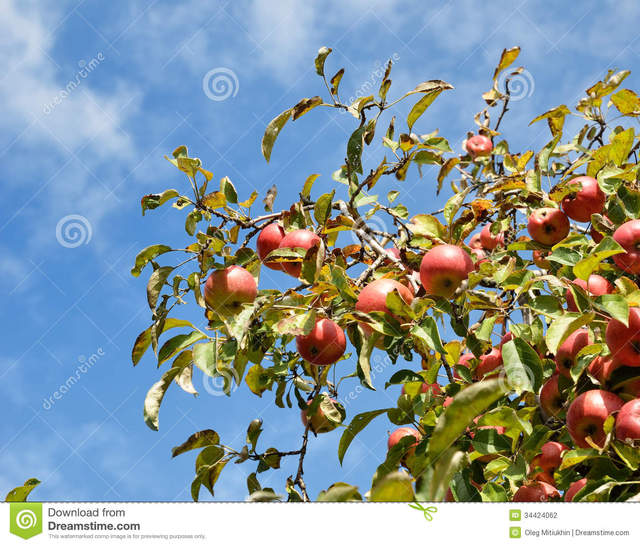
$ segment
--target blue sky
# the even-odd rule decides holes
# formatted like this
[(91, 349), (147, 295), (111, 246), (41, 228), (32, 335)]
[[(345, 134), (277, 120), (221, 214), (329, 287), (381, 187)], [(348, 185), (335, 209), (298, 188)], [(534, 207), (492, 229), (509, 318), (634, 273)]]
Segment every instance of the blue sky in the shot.
[[(150, 322), (143, 279), (128, 274), (137, 251), (157, 242), (185, 245), (184, 213), (168, 207), (140, 215), (139, 197), (171, 187), (184, 189), (185, 179), (161, 157), (183, 143), (219, 178), (229, 176), (243, 196), (278, 185), (276, 210), (287, 207), (309, 173), (322, 174), (313, 191), (322, 192), (332, 186), (331, 173), (342, 164), (346, 139), (355, 126), (348, 115), (318, 109), (284, 129), (268, 165), (260, 155), (260, 139), (268, 121), (301, 98), (322, 93), (323, 87), (313, 68), (313, 57), (323, 44), (335, 49), (326, 64), (329, 74), (344, 66), (343, 96), (352, 96), (369, 81), (378, 88), (376, 72), (390, 56), (396, 59), (390, 98), (428, 79), (445, 79), (457, 88), (441, 95), (413, 130), (425, 134), (437, 128), (458, 148), (467, 131), (474, 129), (473, 114), (485, 106), (479, 95), (489, 88), (491, 75), (503, 47), (522, 46), (518, 64), (526, 66), (520, 100), (514, 102), (502, 129), (513, 150), (525, 150), (549, 141), (546, 124), (526, 125), (537, 114), (562, 103), (572, 106), (610, 68), (636, 68), (640, 52), (640, 5), (634, 1), (582, 2), (569, 6), (553, 2), (411, 2), (357, 0), (337, 2), (257, 1), (253, 2), (45, 0), (0, 0), (0, 144), (2, 195), (0, 203), (0, 274), (2, 278), (2, 352), (0, 356), (0, 490), (5, 492), (32, 476), (44, 481), (34, 494), (34, 500), (188, 500), (194, 455), (188, 453), (171, 461), (170, 449), (198, 429), (215, 428), (227, 444), (241, 446), (248, 421), (259, 415), (265, 420), (261, 445), (295, 450), (301, 431), (298, 411), (276, 409), (268, 394), (258, 399), (244, 385), (229, 398), (209, 395), (199, 374), (194, 379), (198, 399), (172, 386), (162, 406), (159, 433), (147, 429), (141, 416), (145, 392), (160, 375), (149, 355), (134, 369), (129, 358), (132, 341)], [(305, 475), (312, 497), (334, 481), (348, 481), (367, 491), (372, 473), (385, 455), (386, 431), (394, 427), (381, 418), (356, 439), (340, 468), (335, 451), (340, 434), (325, 434), (311, 441)], [(435, 197), (433, 170), (420, 179), (413, 169), (404, 183), (384, 182), (379, 193), (397, 188), (412, 214), (438, 209), (446, 195)], [(228, 466), (217, 485), (216, 500), (240, 500), (246, 497), (245, 481), (252, 465)], [(384, 379), (396, 369), (385, 365), (376, 381), (378, 392), (360, 394), (347, 410), (349, 415), (394, 403), (398, 393), (383, 391)], [(230, 98), (212, 101), (202, 87), (205, 74), (220, 67), (232, 71), (236, 79)], [(55, 228), (69, 215), (82, 216), (82, 245), (61, 245)], [(91, 363), (68, 392), (47, 409), (42, 404), (84, 363)], [(287, 464), (280, 471), (260, 476), (263, 483), (282, 492), (285, 478), (296, 470)], [(365, 169), (378, 164), (384, 149), (375, 144), (364, 154)], [(291, 281), (272, 271), (261, 278), (261, 287), (283, 286)], [(193, 304), (180, 315), (198, 321), (201, 315)], [(638, 73), (631, 73), (624, 86), (638, 89)], [(345, 375), (351, 371), (352, 361), (339, 364)], [(77, 81), (65, 98), (60, 92)]]

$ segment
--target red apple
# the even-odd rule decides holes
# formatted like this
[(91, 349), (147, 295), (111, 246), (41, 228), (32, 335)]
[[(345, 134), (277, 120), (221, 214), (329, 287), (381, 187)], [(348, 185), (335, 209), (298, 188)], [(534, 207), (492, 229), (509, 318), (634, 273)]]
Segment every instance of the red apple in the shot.
[(253, 276), (245, 269), (235, 264), (224, 269), (217, 270), (210, 274), (205, 284), (204, 291), (204, 298), (207, 306), (224, 316), (232, 315), (242, 310), (244, 304), (252, 303), (255, 299), (257, 295), (257, 286)]
[(282, 263), (265, 261), (265, 258), (273, 251), (278, 248), (285, 235), (284, 229), (277, 223), (275, 222), (264, 227), (259, 234), (256, 245), (258, 256), (265, 266), (271, 269), (278, 270), (283, 270)]
[(597, 356), (591, 363), (588, 368), (588, 373), (596, 379), (600, 384), (604, 384), (608, 378), (611, 372), (615, 369), (612, 365), (613, 361), (611, 357), (607, 357)]
[[(279, 244), (279, 248), (302, 248), (307, 250), (316, 245), (320, 244), (321, 240), (318, 235), (311, 231), (303, 229), (299, 229), (290, 232), (285, 235)], [(282, 267), (285, 272), (295, 277), (299, 277), (302, 269), (302, 264), (299, 262), (282, 262)]]
[(486, 224), (482, 230), (480, 234), (480, 238), (482, 246), (485, 250), (492, 250), (499, 246), (504, 246), (504, 233), (501, 232), (496, 235), (493, 235), (490, 230), (490, 224)]
[(640, 308), (632, 307), (629, 311), (628, 327), (613, 318), (607, 325), (605, 337), (607, 345), (611, 352), (612, 357), (617, 360), (622, 361), (625, 365), (635, 367), (640, 366)]
[[(317, 434), (329, 432), (338, 427), (338, 424), (327, 419), (322, 410), (321, 406), (318, 406), (316, 412), (310, 418), (307, 414), (307, 410), (301, 410), (301, 417), (302, 423), (305, 427), (309, 422), (311, 430)], [(335, 399), (331, 398), (330, 400), (335, 404), (337, 403)], [(312, 401), (308, 400), (307, 406), (311, 405)]]
[(564, 239), (569, 234), (570, 228), (569, 218), (560, 210), (553, 208), (542, 208), (534, 210), (529, 217), (527, 229), (533, 240), (541, 244), (552, 246)]
[(564, 212), (572, 219), (581, 222), (589, 222), (592, 214), (596, 214), (602, 212), (605, 204), (606, 197), (600, 188), (596, 179), (589, 176), (580, 176), (573, 179), (569, 182), (569, 186), (577, 185), (581, 184), (581, 188), (574, 193), (569, 194), (563, 198), (561, 205)]
[[(397, 281), (390, 279), (378, 279), (365, 286), (361, 291), (355, 306), (356, 310), (364, 313), (368, 313), (374, 311), (378, 311), (391, 314), (387, 306), (386, 301), (387, 295), (394, 290), (397, 290), (404, 301), (409, 305), (413, 300), (413, 294), (407, 287)], [(372, 332), (371, 326), (363, 324), (363, 329), (368, 333)]]
[(616, 229), (613, 235), (613, 239), (625, 249), (626, 253), (614, 254), (613, 259), (618, 267), (629, 273), (637, 274), (640, 273), (640, 218), (626, 222)]
[(635, 399), (624, 404), (620, 410), (616, 418), (615, 430), (617, 439), (625, 442), (627, 439), (636, 440), (640, 440), (640, 399)]
[(502, 354), (499, 347), (495, 347), (488, 353), (480, 356), (478, 365), (475, 370), (475, 375), (476, 379), (482, 379), (487, 374), (495, 370), (503, 365)]
[(415, 446), (420, 442), (422, 438), (419, 432), (415, 429), (408, 427), (400, 427), (393, 431), (389, 436), (387, 445), (389, 450), (399, 442), (403, 438), (409, 436), (413, 436), (416, 440), (412, 447), (408, 450), (404, 457), (415, 454)]
[(564, 502), (571, 502), (577, 493), (585, 486), (587, 482), (587, 478), (583, 478), (571, 484), (565, 493), (564, 498)]
[(563, 452), (570, 449), (568, 446), (559, 442), (549, 441), (542, 445), (541, 450), (541, 454), (537, 456), (538, 458), (538, 466), (542, 469), (548, 471), (553, 471), (560, 467), (562, 460), (562, 456)]
[(564, 401), (559, 390), (559, 375), (556, 373), (551, 376), (543, 385), (540, 392), (540, 404), (547, 416), (552, 416), (561, 415), (563, 412)]
[(511, 332), (507, 332), (507, 333), (503, 335), (499, 344), (500, 349), (504, 344), (513, 339), (514, 339), (513, 333)]
[(477, 157), (490, 155), (493, 145), (491, 140), (485, 135), (478, 134), (473, 136), (466, 140), (463, 146), (466, 150), (474, 159)]
[(590, 390), (578, 396), (571, 404), (567, 413), (567, 428), (576, 446), (584, 448), (591, 447), (585, 439), (588, 435), (596, 446), (603, 446), (606, 437), (603, 427), (605, 421), (608, 416), (622, 407), (624, 403), (620, 398), (611, 392), (600, 390)]
[(449, 406), (453, 401), (453, 397), (451, 397), (447, 396), (444, 401), (443, 403), (443, 407), (445, 408)]
[(559, 498), (560, 495), (557, 489), (553, 486), (544, 482), (535, 481), (527, 485), (521, 486), (516, 492), (513, 497), (512, 502), (546, 502), (553, 498)]
[[(420, 392), (425, 393), (430, 390), (433, 396), (438, 396), (443, 394), (440, 385), (437, 383), (430, 384), (422, 382), (420, 388)], [(407, 394), (406, 393), (405, 385), (403, 385), (401, 395)]]
[(590, 332), (587, 328), (580, 328), (569, 335), (563, 343), (559, 347), (555, 356), (556, 370), (567, 378), (571, 378), (570, 370), (576, 363), (576, 356), (581, 349), (592, 343)]
[(468, 245), (471, 249), (482, 249), (483, 247), (481, 241), (481, 237), (480, 233), (475, 233), (470, 239)]
[(300, 335), (296, 337), (296, 347), (301, 356), (310, 363), (320, 366), (324, 366), (335, 363), (341, 358), (345, 351), (346, 347), (346, 339), (343, 330), (333, 321), (327, 318), (323, 318), (317, 321), (308, 335)]
[[(596, 274), (591, 274), (587, 282), (582, 279), (576, 279), (570, 282), (578, 286), (579, 286), (587, 292), (594, 296), (598, 296), (614, 293), (614, 287), (608, 280), (601, 276)], [(574, 312), (578, 311), (573, 294), (568, 288), (565, 294), (567, 302), (567, 307), (569, 311)]]
[(533, 250), (533, 263), (541, 269), (549, 270), (552, 266), (550, 261), (544, 258), (549, 254), (541, 250)]
[(420, 278), (427, 295), (434, 295), (447, 298), (451, 298), (462, 282), (467, 279), (469, 273), (474, 270), (474, 265), (468, 253), (460, 247), (448, 244), (434, 246), (423, 256), (420, 269)]
[(386, 253), (391, 256), (398, 260), (402, 259), (401, 258), (401, 254), (399, 249), (395, 247), (392, 247), (385, 249)]

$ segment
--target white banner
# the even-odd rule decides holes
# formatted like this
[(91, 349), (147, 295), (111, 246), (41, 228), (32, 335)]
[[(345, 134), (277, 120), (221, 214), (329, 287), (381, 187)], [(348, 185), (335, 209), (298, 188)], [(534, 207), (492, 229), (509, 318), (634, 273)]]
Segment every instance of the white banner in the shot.
[(638, 544), (640, 539), (640, 505), (636, 503), (607, 504), (591, 503), (484, 504), (480, 503), (445, 503), (413, 505), (402, 503), (317, 503), (313, 504), (259, 503), (134, 503), (3, 503), (2, 508), (5, 531), (0, 544), (25, 544), (25, 538), (32, 544), (195, 544), (241, 544), (278, 545), (298, 543), (308, 546), (337, 544), (395, 544), (405, 540), (418, 544), (450, 544), (453, 540), (456, 544), (527, 545), (553, 542), (564, 546), (574, 544)]

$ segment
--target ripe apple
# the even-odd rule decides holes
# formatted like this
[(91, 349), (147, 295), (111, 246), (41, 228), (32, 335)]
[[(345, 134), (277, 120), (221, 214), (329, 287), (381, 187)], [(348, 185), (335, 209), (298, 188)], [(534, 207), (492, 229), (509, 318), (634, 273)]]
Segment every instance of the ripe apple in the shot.
[(561, 203), (562, 209), (570, 218), (580, 222), (589, 222), (592, 214), (596, 214), (602, 212), (605, 204), (606, 197), (600, 188), (596, 179), (589, 176), (579, 176), (569, 181), (569, 186), (581, 184), (581, 189), (564, 197)]
[(606, 382), (613, 369), (619, 366), (619, 364), (613, 365), (614, 361), (610, 356), (608, 357), (596, 356), (587, 369), (588, 373), (592, 376), (602, 385)]
[(419, 432), (415, 429), (408, 427), (400, 427), (393, 431), (389, 436), (387, 445), (389, 450), (399, 442), (403, 438), (407, 436), (413, 436), (416, 440), (412, 447), (407, 451), (403, 459), (410, 455), (413, 455), (415, 452), (415, 446), (420, 442), (422, 438)]
[(262, 229), (257, 239), (256, 245), (258, 256), (265, 266), (271, 269), (278, 270), (283, 270), (282, 263), (274, 262), (265, 262), (265, 258), (273, 251), (278, 248), (285, 235), (284, 229), (278, 223), (273, 222)]
[(490, 155), (493, 145), (491, 139), (484, 135), (479, 134), (473, 136), (466, 140), (463, 146), (466, 150), (474, 159), (477, 157)]
[(635, 274), (640, 273), (640, 218), (626, 222), (616, 229), (613, 235), (613, 239), (625, 249), (626, 253), (614, 254), (613, 259), (617, 266), (627, 272)]
[[(290, 232), (285, 235), (279, 244), (279, 248), (302, 248), (307, 250), (316, 245), (320, 244), (321, 240), (319, 236), (310, 230), (303, 229), (299, 229)], [(285, 272), (295, 277), (299, 277), (302, 269), (302, 264), (299, 262), (282, 262), (282, 267)]]
[(562, 456), (563, 452), (570, 449), (568, 446), (559, 442), (549, 441), (541, 446), (541, 454), (536, 457), (540, 457), (537, 461), (539, 467), (544, 470), (549, 471), (553, 471), (560, 467), (562, 460)]
[(323, 318), (317, 321), (308, 335), (300, 335), (296, 337), (296, 347), (301, 356), (310, 363), (320, 366), (324, 366), (335, 363), (341, 358), (345, 351), (346, 347), (346, 339), (343, 330), (333, 321), (327, 318)]
[(571, 484), (565, 493), (564, 498), (564, 502), (571, 502), (577, 493), (585, 486), (587, 482), (587, 478), (583, 478)]
[(500, 349), (504, 344), (513, 339), (514, 339), (514, 336), (512, 332), (508, 332), (503, 335), (499, 344)]
[(527, 229), (533, 240), (541, 244), (552, 246), (564, 239), (568, 234), (570, 230), (570, 225), (568, 217), (559, 209), (551, 208), (541, 208), (533, 211), (529, 217)]
[(475, 233), (470, 239), (468, 245), (471, 249), (482, 249), (483, 247), (481, 241), (481, 237), (480, 233)]
[[(409, 305), (413, 300), (413, 294), (407, 287), (397, 281), (390, 279), (378, 279), (365, 286), (361, 291), (356, 302), (355, 309), (361, 312), (368, 313), (374, 311), (378, 311), (391, 314), (387, 306), (386, 301), (387, 295), (394, 290), (397, 290), (404, 301)], [(368, 324), (363, 324), (363, 329), (368, 333), (372, 333), (372, 329)]]
[(559, 347), (555, 356), (556, 370), (567, 378), (571, 378), (570, 370), (576, 363), (576, 356), (581, 349), (592, 343), (590, 331), (586, 328), (580, 328), (569, 335), (563, 343)]
[(533, 250), (533, 260), (534, 264), (538, 266), (540, 269), (544, 269), (549, 270), (552, 266), (550, 261), (545, 258), (548, 254), (547, 252), (540, 250)]
[[(307, 414), (307, 409), (301, 410), (301, 417), (302, 423), (305, 427), (309, 422), (311, 430), (317, 434), (329, 432), (338, 427), (338, 424), (327, 419), (322, 410), (321, 406), (318, 406), (315, 413), (310, 418)], [(311, 405), (312, 400), (307, 401), (307, 406)], [(332, 398), (330, 400), (335, 404), (338, 402)]]
[(640, 366), (640, 308), (632, 307), (629, 311), (628, 327), (613, 318), (607, 325), (605, 337), (607, 345), (611, 352), (613, 358), (617, 360), (622, 361), (625, 365), (635, 367)]
[(434, 295), (447, 298), (451, 298), (462, 282), (467, 279), (469, 273), (474, 270), (474, 265), (468, 253), (460, 247), (448, 244), (434, 246), (423, 256), (420, 269), (420, 278), (427, 295)]
[(545, 482), (538, 481), (534, 481), (529, 484), (521, 486), (516, 492), (513, 497), (512, 502), (546, 502), (553, 498), (559, 498), (561, 493), (553, 486)]
[(561, 415), (564, 411), (564, 402), (559, 389), (559, 375), (556, 373), (551, 376), (543, 385), (540, 392), (540, 404), (546, 415), (551, 416)]
[(495, 370), (503, 365), (501, 349), (499, 347), (495, 347), (488, 353), (480, 356), (478, 365), (475, 370), (475, 375), (476, 379), (482, 379), (487, 374)]
[(566, 423), (568, 431), (576, 446), (584, 448), (592, 447), (584, 440), (588, 435), (596, 446), (603, 446), (606, 437), (603, 426), (606, 419), (610, 414), (620, 409), (624, 403), (620, 398), (611, 392), (600, 390), (590, 390), (579, 395), (571, 404), (567, 413)]
[(443, 407), (445, 408), (449, 406), (453, 401), (453, 397), (447, 396), (444, 401), (443, 403)]
[(210, 274), (205, 284), (204, 291), (204, 298), (207, 306), (224, 316), (232, 315), (242, 310), (243, 304), (248, 304), (253, 302), (257, 295), (257, 286), (253, 276), (244, 268), (236, 265), (232, 265), (224, 269), (217, 270)]
[[(576, 279), (570, 282), (578, 286), (579, 286), (587, 292), (594, 296), (599, 296), (613, 293), (614, 287), (608, 280), (601, 276), (596, 274), (591, 274), (587, 282), (582, 279)], [(569, 311), (574, 312), (578, 311), (573, 294), (572, 294), (571, 290), (567, 289), (565, 295), (567, 302), (567, 307)]]
[[(423, 382), (420, 386), (420, 392), (425, 393), (430, 390), (433, 396), (438, 396), (443, 394), (440, 385), (437, 383), (430, 384)], [(407, 394), (406, 393), (405, 385), (403, 385), (401, 395)]]
[(620, 410), (616, 418), (615, 430), (617, 439), (625, 442), (627, 439), (636, 440), (640, 440), (640, 399), (635, 399), (624, 404)]
[(492, 250), (499, 246), (504, 246), (504, 233), (501, 232), (496, 235), (493, 235), (490, 230), (490, 224), (486, 224), (482, 230), (480, 234), (480, 239), (482, 246), (485, 250)]

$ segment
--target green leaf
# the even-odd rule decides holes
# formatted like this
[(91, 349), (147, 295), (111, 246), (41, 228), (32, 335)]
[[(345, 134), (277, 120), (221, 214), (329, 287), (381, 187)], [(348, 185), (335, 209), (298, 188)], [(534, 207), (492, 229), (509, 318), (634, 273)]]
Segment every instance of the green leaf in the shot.
[(447, 223), (451, 225), (453, 218), (457, 212), (464, 201), (466, 197), (470, 191), (471, 187), (469, 187), (455, 194), (450, 198), (449, 198), (444, 207), (444, 217)]
[(373, 335), (364, 335), (362, 329), (359, 325), (358, 328), (362, 342), (359, 348), (358, 353), (357, 374), (362, 384), (369, 389), (374, 390), (371, 379), (371, 370), (370, 359), (375, 343), (379, 336), (375, 334)]
[(586, 460), (591, 458), (598, 457), (599, 453), (597, 450), (588, 448), (583, 448), (563, 452), (562, 462), (558, 470), (561, 471), (581, 463)]
[(474, 418), (480, 414), (494, 402), (500, 398), (507, 392), (502, 381), (498, 379), (489, 379), (474, 384), (466, 388), (455, 395), (452, 402), (439, 417), (430, 439), (427, 452), (431, 463), (435, 462), (456, 440), (472, 422)]
[(281, 113), (268, 124), (262, 139), (262, 153), (268, 163), (270, 159), (272, 150), (279, 133), (291, 116), (293, 110), (290, 108)]
[(179, 192), (174, 189), (169, 189), (160, 194), (149, 194), (144, 196), (141, 201), (142, 211), (142, 215), (144, 216), (146, 210), (151, 210), (157, 208), (162, 205), (166, 202), (171, 199), (179, 196)]
[(634, 129), (631, 127), (626, 130), (619, 133), (615, 134), (611, 140), (611, 147), (609, 151), (609, 158), (613, 161), (616, 166), (621, 166), (626, 163), (627, 158), (633, 146), (635, 134)]
[(317, 74), (324, 77), (324, 67), (327, 56), (332, 52), (332, 49), (324, 46), (319, 49), (314, 62)]
[(182, 444), (173, 448), (172, 449), (172, 457), (175, 457), (185, 452), (207, 446), (218, 445), (220, 442), (220, 437), (216, 431), (209, 429), (203, 430), (193, 434)]
[(198, 331), (194, 331), (188, 334), (181, 334), (173, 337), (163, 344), (158, 354), (158, 366), (175, 355), (198, 341), (206, 338), (206, 335)]
[(335, 96), (338, 92), (340, 82), (343, 76), (345, 71), (344, 68), (342, 68), (331, 78), (330, 83), (331, 94)]
[(481, 429), (476, 431), (472, 443), (473, 447), (478, 453), (485, 454), (493, 454), (505, 451), (509, 451), (511, 447), (511, 443), (506, 436), (500, 434), (494, 429)]
[(224, 195), (227, 202), (233, 204), (238, 204), (238, 198), (237, 191), (229, 178), (225, 176), (221, 179), (220, 184), (220, 190)]
[(509, 501), (507, 493), (505, 489), (500, 485), (493, 482), (489, 482), (485, 484), (480, 493), (481, 497), (484, 502), (507, 502)]
[(348, 141), (347, 146), (347, 159), (353, 172), (360, 174), (363, 172), (361, 161), (361, 159), (363, 148), (363, 137), (365, 129), (365, 126), (361, 126), (353, 132)]
[(416, 498), (418, 501), (441, 502), (444, 500), (452, 478), (459, 471), (466, 461), (466, 456), (463, 452), (459, 451), (454, 448), (450, 448), (436, 463), (434, 466), (426, 470), (420, 477), (416, 485)]
[(361, 501), (362, 497), (358, 491), (358, 487), (347, 484), (348, 483), (339, 482), (330, 486), (327, 490), (320, 493), (316, 502), (338, 502)]
[(622, 115), (639, 116), (640, 114), (640, 98), (634, 91), (627, 89), (623, 89), (618, 91), (610, 97), (611, 101), (620, 112)]
[(253, 493), (247, 498), (248, 502), (271, 502), (280, 500), (282, 497), (274, 492), (267, 490), (260, 490)]
[(153, 272), (149, 279), (147, 287), (147, 298), (150, 309), (155, 311), (159, 295), (168, 277), (174, 269), (173, 267), (165, 266), (157, 269)]
[(159, 244), (147, 247), (140, 252), (136, 257), (134, 266), (131, 270), (131, 274), (135, 277), (139, 276), (142, 270), (148, 263), (159, 255), (170, 251), (173, 249), (166, 245)]
[(342, 464), (344, 456), (351, 443), (357, 434), (361, 432), (374, 418), (388, 411), (388, 409), (380, 409), (362, 413), (355, 416), (354, 417), (341, 436), (338, 449), (338, 457), (341, 465)]
[(404, 369), (394, 373), (390, 379), (385, 383), (385, 390), (389, 385), (403, 384), (413, 382), (419, 382), (421, 383), (425, 381), (422, 376), (411, 370)]
[(308, 335), (315, 324), (316, 320), (316, 313), (315, 309), (312, 309), (306, 313), (289, 316), (282, 319), (273, 326), (273, 330), (278, 333), (284, 335), (292, 335), (296, 336), (301, 335)]
[(335, 189), (332, 192), (321, 195), (317, 200), (314, 209), (314, 217), (320, 226), (324, 225), (329, 217), (330, 217), (333, 200), (335, 193)]
[(262, 431), (262, 419), (253, 419), (247, 429), (246, 439), (246, 443), (251, 445), (253, 451), (255, 451), (257, 442), (260, 435)]
[[(135, 341), (132, 351), (132, 361), (135, 366), (138, 363), (150, 345), (152, 338), (152, 333), (153, 325), (142, 332)], [(167, 318), (162, 324), (162, 329), (156, 332), (158, 336), (163, 332), (172, 328), (179, 327), (186, 327), (188, 326), (194, 328), (190, 321), (172, 318)]]
[(542, 364), (536, 351), (527, 343), (523, 339), (516, 338), (509, 341), (502, 346), (502, 351), (504, 366), (508, 381), (509, 386), (519, 394), (526, 391), (536, 393), (541, 386), (543, 375)]
[(602, 309), (613, 318), (621, 322), (626, 326), (628, 326), (629, 311), (629, 306), (624, 296), (617, 294), (607, 294), (600, 296), (595, 297), (595, 303), (596, 307)]
[(591, 322), (595, 318), (595, 313), (591, 312), (582, 314), (568, 313), (561, 317), (554, 319), (547, 330), (545, 337), (546, 344), (550, 352), (554, 354), (556, 353), (561, 343), (572, 333), (579, 328)]
[(595, 356), (600, 354), (603, 350), (605, 346), (602, 344), (592, 344), (594, 345), (589, 345), (581, 349), (576, 355), (576, 364), (570, 368), (570, 374), (573, 381), (577, 383), (578, 379), (593, 360)]
[(24, 484), (13, 489), (8, 493), (5, 499), (5, 502), (25, 502), (28, 496), (35, 487), (39, 485), (41, 481), (35, 478), (32, 478), (25, 481)]
[(192, 350), (193, 356), (193, 361), (196, 366), (206, 374), (211, 377), (215, 377), (217, 374), (218, 346), (218, 341), (211, 341), (206, 343), (201, 343), (194, 345)]
[(411, 334), (424, 341), (429, 347), (431, 349), (444, 355), (446, 351), (442, 343), (435, 319), (428, 315), (420, 324), (415, 324), (411, 329)]
[(302, 196), (308, 199), (310, 196), (311, 191), (313, 184), (315, 181), (320, 175), (321, 174), (312, 174), (307, 177), (307, 178), (304, 184), (302, 192), (301, 191)]
[(413, 106), (407, 117), (407, 124), (410, 130), (411, 130), (414, 124), (417, 120), (435, 100), (441, 92), (447, 89), (453, 89), (453, 86), (446, 84), (426, 91), (424, 96)]
[(586, 281), (592, 273), (604, 259), (617, 254), (626, 252), (613, 238), (607, 236), (603, 238), (588, 256), (582, 259), (574, 265), (573, 272), (576, 277)]
[(164, 373), (161, 379), (150, 388), (146, 396), (144, 404), (144, 420), (148, 427), (156, 431), (158, 430), (158, 418), (160, 406), (166, 391), (176, 377), (180, 370), (179, 368), (171, 368)]
[(411, 502), (415, 498), (413, 490), (411, 477), (406, 472), (392, 472), (386, 476), (372, 488), (369, 500), (372, 502)]

